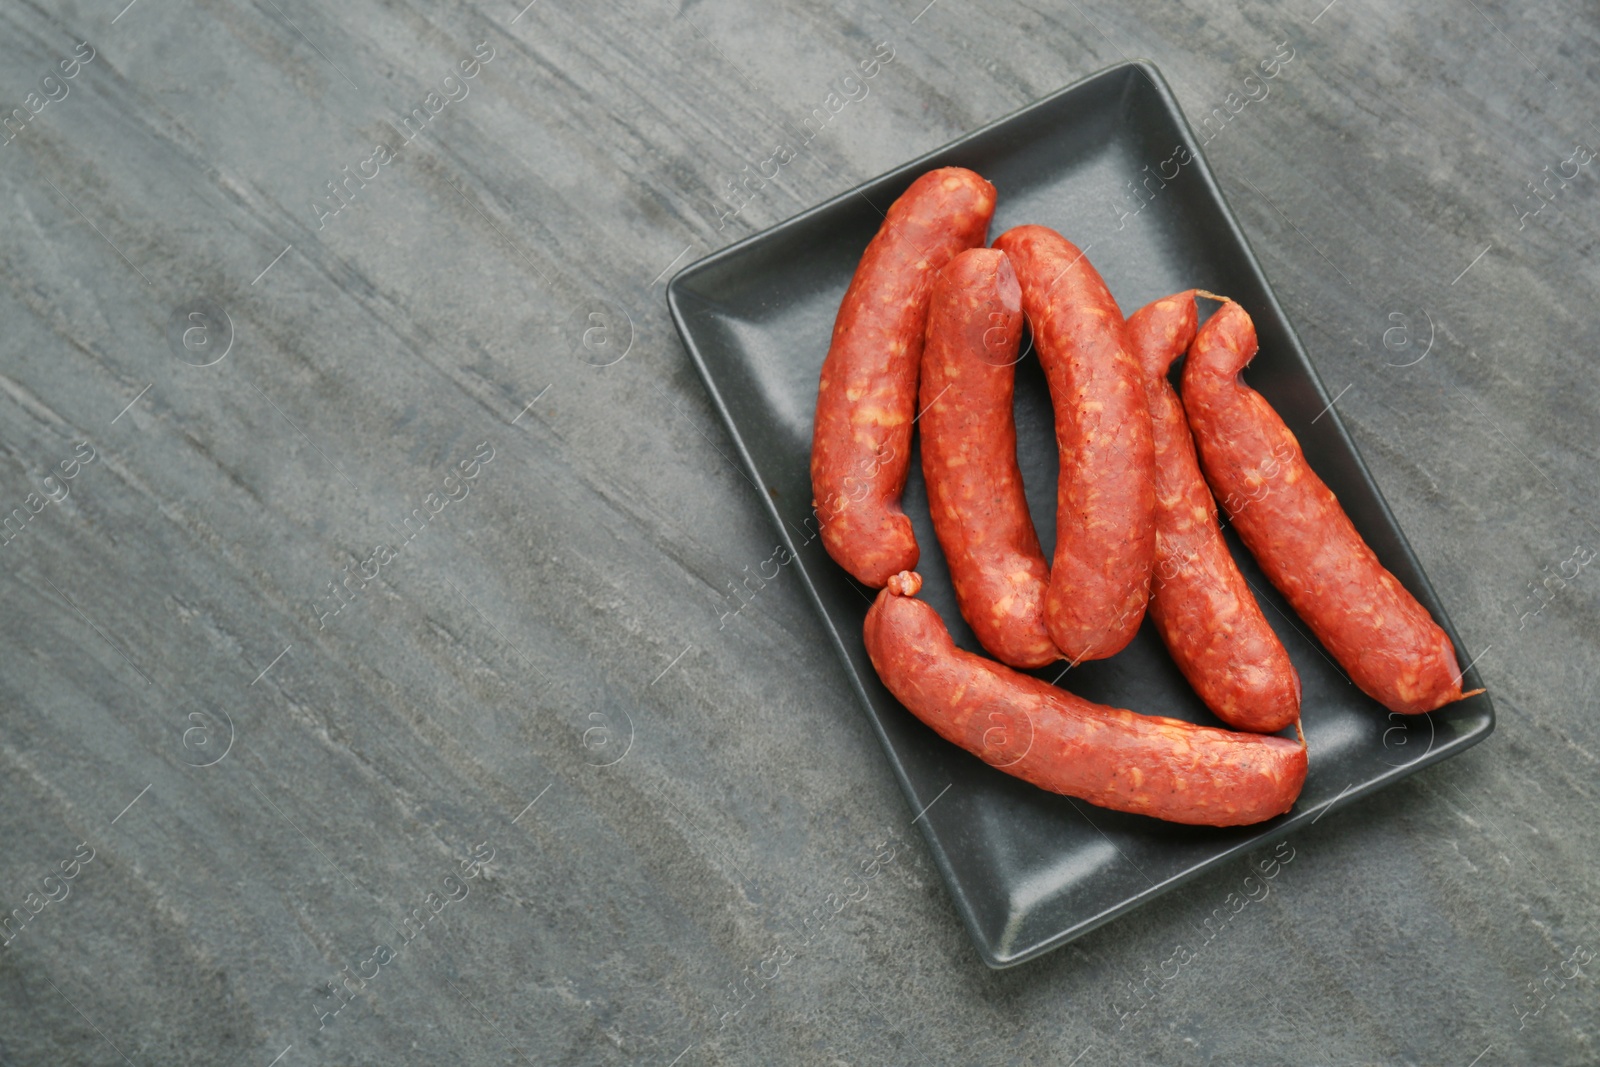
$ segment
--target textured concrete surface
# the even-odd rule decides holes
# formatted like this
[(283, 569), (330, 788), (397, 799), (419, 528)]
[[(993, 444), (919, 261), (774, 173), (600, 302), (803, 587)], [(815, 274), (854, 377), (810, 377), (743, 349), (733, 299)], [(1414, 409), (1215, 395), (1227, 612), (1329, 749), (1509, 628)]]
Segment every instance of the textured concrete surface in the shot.
[[(1575, 4), (1171, 3), (773, 5), (366, 0), (23, 0), (0, 7), (0, 271), (0, 510), (11, 517), (0, 551), (0, 938), (0, 1062), (7, 1064), (1273, 1064), (1579, 1064), (1600, 1061), (1596, 800), (1597, 491), (1595, 377), (1600, 38), (1594, 7)], [(979, 964), (797, 581), (780, 577), (724, 627), (731, 583), (771, 555), (772, 533), (664, 313), (663, 282), (676, 268), (1125, 56), (1154, 59), (1195, 123), (1222, 108), (1205, 150), (1348, 424), (1496, 696), (1500, 727), (1487, 743), (1295, 837), (1267, 895), (1209, 936), (1201, 922), (1237, 895), (1249, 867), (1222, 870), (1029, 966), (993, 974)], [(747, 200), (729, 191), (884, 41), (894, 56), (794, 162)], [(1294, 53), (1264, 97), (1244, 79), (1286, 45)]]

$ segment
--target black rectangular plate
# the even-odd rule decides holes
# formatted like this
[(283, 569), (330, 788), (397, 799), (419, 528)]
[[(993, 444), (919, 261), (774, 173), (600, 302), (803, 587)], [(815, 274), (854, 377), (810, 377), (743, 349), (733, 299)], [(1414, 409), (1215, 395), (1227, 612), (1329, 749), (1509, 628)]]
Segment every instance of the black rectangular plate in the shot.
[[(1136, 61), (1110, 68), (681, 271), (667, 288), (670, 311), (825, 622), (909, 800), (959, 910), (985, 963), (1003, 968), (1040, 955), (1241, 853), (1272, 845), (1297, 827), (1471, 746), (1494, 729), (1492, 702), (1481, 695), (1420, 718), (1392, 714), (1354, 688), (1229, 533), (1230, 546), (1299, 670), (1311, 772), (1295, 809), (1270, 823), (1235, 829), (1195, 828), (1105, 810), (1037, 789), (938, 739), (885, 691), (866, 656), (860, 632), (871, 593), (853, 582), (822, 549), (810, 503), (809, 455), (818, 376), (840, 300), (883, 212), (917, 176), (934, 167), (959, 164), (993, 181), (1000, 195), (991, 235), (1026, 222), (1054, 227), (1087, 251), (1126, 313), (1162, 296), (1192, 287), (1229, 294), (1254, 317), (1262, 348), (1246, 377), (1274, 405), (1381, 560), (1462, 646), (1275, 298), (1169, 89), (1154, 66)], [(1175, 668), (1148, 620), (1132, 644), (1114, 658), (1073, 668), (1060, 684), (1093, 701), (1219, 726)], [(1017, 366), (1018, 451), (1030, 506), (1046, 551), (1054, 539), (1056, 461), (1050, 400), (1036, 356)], [(959, 646), (979, 650), (956, 608), (946, 566), (929, 522), (919, 460), (914, 455), (904, 501), (920, 546), (925, 599), (943, 615)], [(1194, 158), (1169, 181), (1144, 186), (1154, 194), (1136, 214), (1133, 187), (1155, 174), (1172, 175), (1180, 144)], [(1035, 672), (1054, 681), (1060, 667)], [(1465, 687), (1482, 685), (1469, 669)]]

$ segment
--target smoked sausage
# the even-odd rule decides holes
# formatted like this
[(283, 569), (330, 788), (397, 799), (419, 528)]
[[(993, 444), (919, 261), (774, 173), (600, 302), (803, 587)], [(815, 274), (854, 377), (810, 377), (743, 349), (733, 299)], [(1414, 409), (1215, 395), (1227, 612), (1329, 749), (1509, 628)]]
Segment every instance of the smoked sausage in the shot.
[(1021, 282), (1024, 308), (1047, 379), (1054, 409), (1059, 459), (1057, 530), (1046, 609), (1049, 636), (1072, 662), (1109, 657), (1125, 647), (1139, 628), (1148, 601), (1155, 544), (1153, 442), (1140, 371), (1126, 345), (1123, 317), (1103, 280), (1078, 248), (1050, 228), (1030, 225), (1008, 230), (993, 243), (1009, 257)]
[(1289, 811), (1302, 789), (1309, 765), (1304, 744), (1269, 735), (1239, 733), (1098, 705), (954, 646), (939, 614), (915, 597), (922, 580), (909, 571), (892, 577), (867, 614), (864, 635), (869, 657), (890, 693), (936, 733), (994, 766), (1049, 791), (1076, 797), (1106, 808), (1195, 825), (1231, 826), (1257, 823)]
[(1173, 659), (1200, 698), (1221, 719), (1236, 729), (1266, 732), (1280, 731), (1299, 718), (1300, 685), (1297, 673), (1235, 563), (1219, 528), (1215, 503), (1200, 470), (1184, 410), (1167, 377), (1172, 362), (1187, 350), (1198, 329), (1194, 290), (1152, 302), (1127, 319), (1128, 344), (1142, 367), (1155, 447), (1156, 525), (1155, 574), (1149, 613)]
[(1294, 435), (1262, 396), (1242, 382), (1242, 372), (1258, 350), (1254, 323), (1239, 305), (1227, 301), (1202, 328), (1191, 346), (1182, 378), (1183, 402), (1208, 482), (1240, 536), (1270, 580), (1361, 690), (1395, 713), (1421, 714), (1463, 698), (1460, 671), (1451, 641), (1426, 610), (1377, 559), (1328, 488), (1308, 464)]
[(1023, 322), (1020, 283), (1003, 252), (977, 247), (959, 254), (938, 276), (931, 297), (920, 384), (921, 459), (934, 529), (948, 564), (959, 607), (982, 646), (1008, 666), (1036, 669), (1062, 657), (1047, 633), (1044, 611), (1049, 572), (1027, 506), (1016, 455), (1016, 430), (1013, 406), (1017, 352)]
[(941, 168), (920, 176), (889, 208), (883, 224), (866, 249), (841, 304), (819, 382), (811, 462), (813, 497), (823, 543), (831, 556), (861, 583), (877, 589), (892, 575), (917, 563), (918, 549), (910, 522), (899, 503), (909, 468), (911, 439), (929, 295), (936, 275), (957, 253), (984, 244), (997, 197), (991, 183), (963, 168)]

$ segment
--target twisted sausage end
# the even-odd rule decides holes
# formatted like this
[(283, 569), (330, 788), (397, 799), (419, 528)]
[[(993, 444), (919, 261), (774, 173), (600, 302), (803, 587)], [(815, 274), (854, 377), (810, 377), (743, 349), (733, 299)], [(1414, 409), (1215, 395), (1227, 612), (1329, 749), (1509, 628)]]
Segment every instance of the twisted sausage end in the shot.
[(889, 592), (895, 596), (913, 597), (917, 595), (922, 585), (922, 580), (919, 574), (913, 571), (903, 571), (889, 578), (886, 584)]

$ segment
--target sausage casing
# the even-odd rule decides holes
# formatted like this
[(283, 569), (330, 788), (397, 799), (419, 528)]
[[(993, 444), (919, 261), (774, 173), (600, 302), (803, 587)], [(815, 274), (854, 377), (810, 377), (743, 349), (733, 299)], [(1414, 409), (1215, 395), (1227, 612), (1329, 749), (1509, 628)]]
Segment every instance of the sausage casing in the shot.
[(1054, 409), (1059, 465), (1056, 538), (1046, 610), (1049, 633), (1059, 650), (1073, 662), (1110, 657), (1127, 645), (1139, 628), (1148, 600), (1155, 543), (1153, 441), (1139, 368), (1126, 346), (1124, 320), (1104, 281), (1075, 246), (1046, 226), (1021, 226), (1003, 233), (993, 244), (1011, 258), (1022, 287), (1024, 308), (1047, 379)]
[(1128, 344), (1141, 365), (1155, 446), (1156, 524), (1155, 573), (1149, 613), (1173, 659), (1200, 698), (1220, 719), (1237, 729), (1266, 732), (1282, 730), (1299, 718), (1301, 689), (1297, 672), (1235, 563), (1222, 536), (1212, 495), (1201, 473), (1189, 427), (1180, 400), (1167, 378), (1172, 363), (1187, 350), (1198, 329), (1193, 290), (1152, 302), (1127, 319)]
[(915, 565), (919, 552), (910, 522), (899, 503), (909, 467), (912, 427), (929, 297), (936, 274), (959, 252), (984, 244), (995, 203), (995, 188), (973, 171), (944, 167), (921, 176), (890, 206), (883, 224), (866, 249), (841, 304), (819, 382), (811, 461), (813, 501), (827, 552), (856, 579), (871, 587), (881, 587), (892, 574)]
[(920, 385), (921, 459), (934, 528), (949, 567), (960, 611), (985, 649), (1010, 666), (1035, 669), (1061, 657), (1045, 627), (1045, 601), (1050, 576), (1027, 505), (1016, 455), (1016, 430), (1013, 406), (1017, 352), (1023, 322), (1020, 285), (1006, 256), (995, 249), (978, 248), (961, 253), (938, 275), (931, 298)]
[(868, 612), (864, 634), (867, 651), (880, 678), (895, 697), (936, 733), (1002, 770), (1052, 792), (1066, 794), (1106, 808), (1195, 825), (1231, 826), (1257, 823), (1291, 810), (1309, 769), (1304, 745), (1277, 736), (1239, 733), (1098, 705), (954, 646), (938, 613), (915, 597), (921, 579), (912, 572), (893, 576)]
[(1308, 464), (1295, 437), (1263, 396), (1243, 383), (1242, 372), (1257, 351), (1256, 331), (1246, 311), (1229, 301), (1209, 319), (1192, 344), (1182, 378), (1183, 401), (1207, 480), (1239, 534), (1268, 577), (1360, 689), (1392, 711), (1409, 714), (1425, 713), (1462, 698), (1461, 673), (1449, 638), (1420, 603), (1385, 569), (1355, 528), (1333, 494)]

